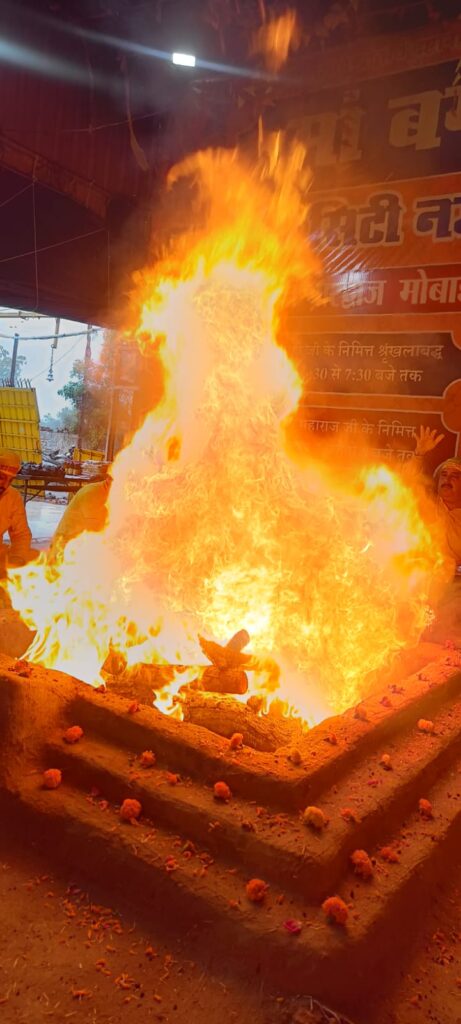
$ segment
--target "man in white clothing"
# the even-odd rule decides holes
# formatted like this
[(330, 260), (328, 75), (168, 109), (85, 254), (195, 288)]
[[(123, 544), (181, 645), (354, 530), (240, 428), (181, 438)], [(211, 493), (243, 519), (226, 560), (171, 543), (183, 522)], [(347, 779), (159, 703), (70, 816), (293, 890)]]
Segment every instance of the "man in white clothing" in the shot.
[[(433, 480), (438, 514), (444, 525), (446, 553), (452, 559), (453, 571), (453, 578), (446, 586), (437, 603), (434, 622), (424, 631), (423, 638), (439, 643), (453, 642), (457, 646), (461, 646), (461, 458), (453, 457), (441, 463), (436, 470)], [(444, 436), (429, 428), (421, 428), (416, 438), (415, 457), (421, 459), (436, 448)]]
[[(30, 558), (31, 548), (31, 533), (27, 520), (24, 504), (19, 492), (11, 487), (11, 483), (19, 471), (21, 464), (21, 458), (14, 452), (7, 449), (0, 448), (0, 575), (3, 575), (6, 565), (16, 566), (23, 564)], [(9, 535), (10, 543), (9, 547), (2, 542), (5, 532)]]
[[(447, 553), (454, 559), (454, 570), (457, 575), (461, 575), (461, 458), (452, 457), (440, 464), (435, 473), (433, 480), (439, 514), (445, 526)], [(420, 428), (419, 435), (416, 436), (416, 444), (415, 455), (417, 459), (421, 459), (436, 448), (445, 436), (429, 428)]]

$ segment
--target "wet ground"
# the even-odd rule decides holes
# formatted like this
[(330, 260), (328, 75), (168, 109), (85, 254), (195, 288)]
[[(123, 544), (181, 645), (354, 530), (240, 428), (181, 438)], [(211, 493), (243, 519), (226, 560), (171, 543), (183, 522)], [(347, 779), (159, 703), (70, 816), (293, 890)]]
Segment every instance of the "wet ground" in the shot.
[(32, 547), (39, 550), (45, 549), (48, 545), (66, 508), (64, 504), (36, 499), (32, 499), (26, 503), (26, 512), (30, 528), (32, 532)]

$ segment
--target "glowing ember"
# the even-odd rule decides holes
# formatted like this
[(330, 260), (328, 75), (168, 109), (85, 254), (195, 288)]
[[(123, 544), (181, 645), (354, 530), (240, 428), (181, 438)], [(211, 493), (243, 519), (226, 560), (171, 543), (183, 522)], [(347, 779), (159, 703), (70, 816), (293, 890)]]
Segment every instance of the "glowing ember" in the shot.
[[(271, 699), (274, 694), (310, 723), (356, 702), (363, 693), (366, 677), (422, 629), (431, 577), (442, 561), (438, 544), (423, 521), (413, 491), (386, 466), (365, 466), (345, 490), (317, 464), (299, 467), (288, 454), (282, 423), (296, 408), (302, 389), (297, 372), (275, 340), (280, 305), (302, 288), (313, 296), (316, 267), (302, 230), (306, 212), (301, 198), (308, 182), (302, 147), (296, 146), (282, 159), (279, 138), (274, 138), (257, 176), (234, 152), (200, 153), (175, 170), (170, 184), (192, 175), (197, 187), (197, 209), (203, 226), (176, 240), (173, 250), (160, 265), (139, 275), (132, 301), (132, 332), (143, 349), (157, 347), (164, 369), (164, 395), (129, 445), (115, 460), (107, 526), (101, 534), (85, 534), (68, 544), (61, 565), (47, 565), (43, 555), (37, 564), (10, 574), (9, 590), (14, 605), (37, 636), (26, 658), (97, 684), (109, 650), (124, 653), (129, 669), (142, 664), (205, 665), (197, 634), (224, 643), (240, 629), (248, 629), (256, 671), (249, 671), (250, 687)], [(158, 703), (166, 710), (177, 687), (197, 675), (197, 668), (188, 673), (166, 672)]]

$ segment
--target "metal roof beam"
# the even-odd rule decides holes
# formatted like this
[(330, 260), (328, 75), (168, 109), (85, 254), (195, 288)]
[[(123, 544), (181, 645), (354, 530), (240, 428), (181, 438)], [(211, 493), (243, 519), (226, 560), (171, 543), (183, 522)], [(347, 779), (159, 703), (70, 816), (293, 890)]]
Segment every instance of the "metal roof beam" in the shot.
[(15, 142), (0, 133), (0, 165), (70, 198), (79, 205), (92, 212), (100, 221), (105, 221), (110, 194), (99, 186), (63, 166), (59, 165)]

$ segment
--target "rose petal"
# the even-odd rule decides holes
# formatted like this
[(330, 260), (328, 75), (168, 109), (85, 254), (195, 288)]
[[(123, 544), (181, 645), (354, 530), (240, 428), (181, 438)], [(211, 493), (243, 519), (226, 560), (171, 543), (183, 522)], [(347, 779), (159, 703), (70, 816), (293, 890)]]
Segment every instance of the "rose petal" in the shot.
[(283, 927), (291, 934), (297, 935), (301, 932), (303, 925), (301, 921), (294, 919), (288, 919), (283, 923)]

